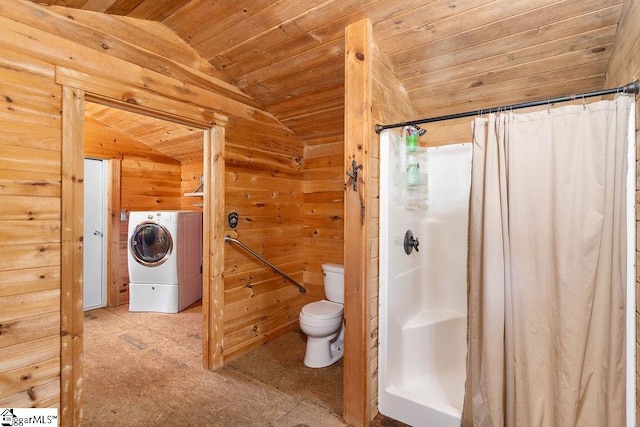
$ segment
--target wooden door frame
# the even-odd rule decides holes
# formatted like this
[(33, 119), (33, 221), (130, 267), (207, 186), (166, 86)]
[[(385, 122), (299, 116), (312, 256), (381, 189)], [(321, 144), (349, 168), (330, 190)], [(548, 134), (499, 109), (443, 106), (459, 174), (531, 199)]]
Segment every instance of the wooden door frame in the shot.
[[(100, 291), (104, 293), (105, 300), (102, 301), (105, 307), (109, 307), (118, 306), (112, 298), (112, 294), (118, 296), (112, 289), (111, 281), (118, 278), (112, 276), (112, 264), (118, 265), (118, 261), (117, 252), (112, 253), (112, 241), (114, 229), (112, 216), (114, 199), (112, 196), (114, 190), (114, 186), (112, 182), (113, 168), (114, 159), (98, 156), (86, 156), (86, 152), (83, 151), (84, 160), (92, 160), (101, 162), (102, 174), (102, 180), (101, 185), (104, 192), (103, 201), (105, 205), (101, 214), (104, 215), (103, 222), (104, 229), (103, 234), (102, 248), (104, 249), (102, 264), (102, 278), (104, 282), (102, 286), (106, 287)], [(120, 205), (118, 196), (118, 212)], [(117, 231), (119, 234), (119, 222)], [(119, 175), (117, 182), (119, 185)], [(83, 222), (85, 215), (83, 214)], [(83, 173), (83, 176), (87, 175)]]
[(109, 176), (107, 192), (107, 249), (107, 307), (114, 307), (119, 305), (119, 287), (117, 281), (119, 276), (120, 264), (120, 256), (119, 252), (121, 217), (120, 219), (121, 205), (121, 171), (122, 163), (120, 158), (111, 158), (106, 160), (109, 162)]
[[(224, 289), (222, 276), (224, 255), (224, 153), (226, 117), (217, 113), (208, 111), (211, 121), (202, 120), (202, 108), (189, 116), (194, 111), (193, 104), (167, 99), (156, 100), (156, 105), (143, 107), (129, 96), (124, 102), (113, 98), (98, 84), (93, 84), (90, 76), (65, 80), (64, 75), (78, 75), (58, 66), (57, 81), (62, 87), (61, 254), (61, 324), (60, 419), (61, 425), (77, 425), (81, 424), (82, 388), (83, 310), (83, 225), (84, 127), (85, 101), (90, 101), (202, 129), (204, 149), (203, 167), (204, 171), (203, 222), (206, 232), (203, 242), (203, 364), (206, 369), (214, 370), (222, 366), (222, 336)], [(127, 84), (114, 81), (110, 88), (128, 94), (135, 92)], [(176, 111), (187, 114), (181, 116)]]
[(91, 155), (89, 158), (97, 159), (107, 163), (107, 176), (106, 200), (107, 204), (106, 209), (106, 257), (106, 278), (107, 294), (106, 307), (115, 307), (119, 305), (118, 281), (120, 264), (119, 260), (120, 256), (119, 251), (120, 239), (121, 183), (121, 164), (122, 158), (116, 157), (106, 157)]

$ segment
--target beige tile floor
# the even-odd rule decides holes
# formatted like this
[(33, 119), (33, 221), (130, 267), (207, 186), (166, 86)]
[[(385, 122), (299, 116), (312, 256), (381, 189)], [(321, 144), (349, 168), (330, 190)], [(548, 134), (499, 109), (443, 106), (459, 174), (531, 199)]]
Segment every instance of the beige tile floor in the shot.
[[(302, 364), (306, 337), (299, 331), (289, 332), (254, 351), (233, 361), (213, 373), (202, 368), (201, 345), (201, 307), (197, 304), (178, 314), (146, 313), (130, 313), (127, 306), (86, 311), (84, 320), (83, 385), (83, 424), (91, 426), (262, 426), (321, 427), (342, 426), (342, 361), (321, 370), (308, 368)], [(372, 424), (382, 426), (401, 425), (387, 419), (379, 418)]]

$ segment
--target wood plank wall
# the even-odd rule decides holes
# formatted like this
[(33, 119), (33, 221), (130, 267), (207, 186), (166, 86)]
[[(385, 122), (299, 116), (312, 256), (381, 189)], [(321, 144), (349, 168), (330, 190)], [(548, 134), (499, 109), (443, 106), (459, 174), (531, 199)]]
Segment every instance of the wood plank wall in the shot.
[[(193, 193), (200, 185), (203, 172), (203, 159), (193, 159), (189, 160), (181, 161), (181, 175), (180, 179), (181, 185), (181, 194)], [(193, 197), (190, 196), (186, 197), (182, 196), (180, 209), (185, 210), (201, 210), (201, 205), (203, 202), (203, 198), (195, 196)]]
[(8, 49), (0, 43), (0, 128), (0, 232), (0, 250), (3, 255), (0, 259), (0, 376), (0, 407), (58, 406), (60, 391), (60, 321), (61, 191), (61, 88), (53, 83), (54, 67), (30, 56), (21, 49)]
[(309, 140), (305, 140), (304, 155), (304, 181), (303, 185), (304, 197), (304, 260), (305, 266), (304, 281), (308, 288), (308, 297), (309, 301), (325, 299), (323, 285), (322, 264), (327, 263), (344, 264), (344, 178), (346, 170), (344, 164), (344, 135), (341, 127), (335, 134)]
[[(238, 118), (231, 118), (227, 129), (225, 150), (226, 170), (225, 213), (236, 212), (239, 216), (238, 228), (232, 229), (226, 224), (225, 233), (238, 239), (299, 282), (304, 281), (303, 206), (302, 180), (303, 176), (302, 142), (290, 133), (266, 124), (261, 124)], [(306, 300), (296, 287), (235, 245), (227, 244), (225, 249), (224, 276), (225, 288), (224, 327), (225, 344), (224, 359), (228, 361), (258, 347), (267, 341), (297, 327), (299, 313)]]
[[(622, 13), (615, 45), (609, 65), (605, 87), (619, 87), (636, 80), (640, 80), (640, 24), (640, 1), (626, 1)], [(640, 331), (640, 252), (638, 248), (640, 232), (640, 192), (637, 187), (636, 192), (636, 236), (635, 241), (636, 255), (635, 259), (636, 269), (636, 393), (636, 424), (640, 417), (640, 406), (639, 402), (640, 392), (640, 343), (639, 335)], [(640, 183), (640, 151), (638, 143), (640, 139), (640, 96), (636, 96), (636, 183)]]
[[(180, 55), (175, 44), (167, 51), (162, 34), (155, 34), (152, 28), (137, 29), (126, 20), (117, 20), (117, 34), (109, 34), (113, 17), (106, 23), (96, 22), (100, 15), (91, 15), (92, 26), (82, 22), (87, 16), (76, 10), (69, 15), (22, 0), (0, 0), (0, 126), (0, 228), (3, 254), (0, 265), (0, 382), (11, 385), (0, 390), (0, 407), (60, 406), (60, 373), (61, 157), (61, 93), (60, 78), (82, 87), (88, 85), (134, 102), (151, 102), (155, 107), (183, 103), (188, 110), (170, 110), (167, 114), (183, 113), (212, 120), (216, 112), (228, 117), (226, 160), (227, 174), (226, 209), (239, 211), (241, 222), (234, 234), (298, 280), (304, 280), (303, 142), (230, 85), (204, 75), (198, 68), (203, 62), (180, 63), (181, 58), (195, 58), (190, 54)], [(237, 249), (225, 245), (224, 361), (233, 359), (297, 325), (297, 316), (305, 298), (294, 288)], [(163, 185), (170, 194), (162, 197), (164, 207), (182, 205), (180, 177), (198, 175), (197, 166), (151, 161), (145, 156), (135, 159), (124, 156), (122, 160), (122, 186), (134, 188), (131, 181), (140, 177), (137, 167), (162, 169), (160, 175), (175, 177), (175, 183)], [(142, 207), (146, 200), (158, 201), (156, 195), (132, 191), (123, 195), (122, 209)], [(136, 88), (130, 93), (119, 93), (122, 83)], [(90, 77), (68, 72), (61, 77), (59, 67), (84, 73)], [(78, 414), (64, 420), (65, 426), (77, 421)], [(138, 38), (145, 41), (145, 49), (136, 45)]]

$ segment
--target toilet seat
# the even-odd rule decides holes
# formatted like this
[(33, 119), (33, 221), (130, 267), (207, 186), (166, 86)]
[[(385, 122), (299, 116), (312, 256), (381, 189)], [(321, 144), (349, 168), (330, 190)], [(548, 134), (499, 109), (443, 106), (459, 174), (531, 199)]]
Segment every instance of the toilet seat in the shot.
[(342, 317), (344, 309), (344, 305), (325, 300), (313, 302), (304, 306), (301, 311), (301, 314), (310, 318), (321, 320), (330, 319), (338, 317)]

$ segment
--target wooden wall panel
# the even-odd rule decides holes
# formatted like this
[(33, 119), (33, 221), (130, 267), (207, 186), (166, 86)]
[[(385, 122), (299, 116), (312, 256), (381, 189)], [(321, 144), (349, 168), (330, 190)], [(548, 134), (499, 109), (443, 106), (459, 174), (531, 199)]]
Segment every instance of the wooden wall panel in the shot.
[(0, 403), (3, 407), (31, 406), (58, 400), (60, 372), (60, 240), (61, 154), (60, 133), (61, 89), (53, 82), (53, 67), (36, 60), (20, 50), (3, 48), (0, 54), (0, 105), (0, 200), (0, 250), (3, 255), (0, 259), (0, 337)]
[[(196, 159), (198, 160), (185, 161), (181, 162), (181, 194), (193, 193), (201, 185), (201, 177), (203, 173), (203, 159)], [(203, 196), (185, 197), (183, 196), (181, 200), (181, 209), (186, 210), (200, 210), (202, 206), (203, 200)]]
[(60, 270), (58, 266), (53, 265), (26, 269), (6, 270), (0, 272), (0, 300), (4, 308), (0, 316), (0, 349), (22, 342), (26, 342), (58, 334), (60, 317), (58, 302), (60, 295), (59, 290)]
[[(232, 211), (239, 213), (238, 228), (232, 229), (226, 224), (224, 233), (238, 239), (299, 282), (304, 280), (304, 243), (302, 239), (304, 199), (302, 189), (303, 171), (302, 142), (290, 133), (271, 126), (239, 119), (230, 119), (226, 134), (225, 215)], [(298, 326), (298, 315), (306, 300), (296, 287), (236, 245), (225, 243), (224, 278), (224, 349), (224, 361), (229, 361)]]
[(0, 374), (0, 383), (4, 384), (0, 393), (0, 399), (7, 396), (18, 393), (26, 386), (30, 388), (34, 388), (49, 382), (49, 378), (56, 375), (59, 371), (60, 367), (60, 358), (54, 358), (32, 365), (10, 371)]
[(126, 211), (167, 210), (175, 210), (181, 208), (181, 185), (180, 181), (181, 173), (180, 163), (170, 158), (159, 158), (151, 160), (141, 159), (125, 155), (122, 161), (122, 177), (121, 208)]
[(344, 264), (344, 179), (345, 175), (344, 156), (344, 136), (341, 126), (336, 134), (317, 139), (305, 140), (304, 157), (304, 236), (305, 271), (304, 280), (309, 290), (308, 298), (313, 301), (325, 298), (323, 286), (322, 263)]
[(59, 392), (61, 385), (59, 380), (54, 380), (37, 386), (26, 389), (22, 388), (22, 391), (0, 400), (1, 407), (9, 408), (10, 407), (20, 408), (35, 407), (59, 407)]

